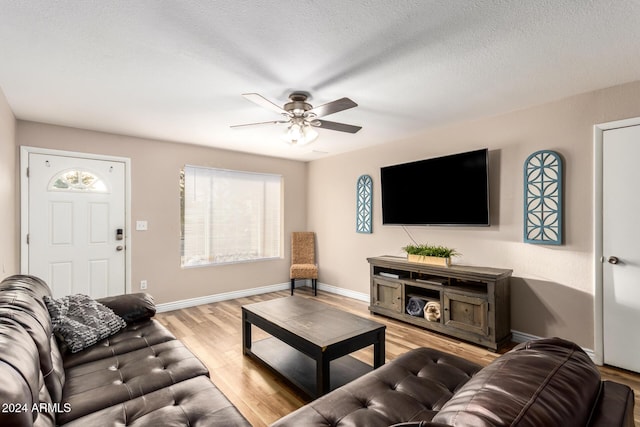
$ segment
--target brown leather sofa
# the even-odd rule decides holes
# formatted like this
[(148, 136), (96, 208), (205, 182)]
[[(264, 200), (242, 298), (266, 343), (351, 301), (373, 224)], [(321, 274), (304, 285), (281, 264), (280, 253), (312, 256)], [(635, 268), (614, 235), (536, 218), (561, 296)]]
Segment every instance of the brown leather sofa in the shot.
[(98, 300), (127, 321), (127, 326), (116, 334), (84, 350), (73, 354), (61, 351), (53, 334), (51, 320), (44, 301), (44, 296), (50, 296), (50, 290), (44, 282), (32, 276), (12, 276), (0, 282), (0, 426), (47, 426), (62, 425), (83, 427), (117, 425), (156, 426), (250, 426), (246, 420), (209, 379), (206, 367), (179, 341), (165, 328), (152, 318), (155, 313), (154, 301), (146, 294), (130, 294)]
[(390, 425), (424, 427), (468, 426), (480, 427), (499, 426), (563, 427), (580, 426), (633, 426), (634, 396), (632, 389), (619, 383), (601, 380), (599, 371), (587, 355), (576, 344), (557, 338), (550, 338), (521, 344), (495, 360), (485, 368), (456, 356), (427, 348), (412, 350), (372, 372), (321, 397), (274, 423), (272, 427), (354, 426), (385, 427)]

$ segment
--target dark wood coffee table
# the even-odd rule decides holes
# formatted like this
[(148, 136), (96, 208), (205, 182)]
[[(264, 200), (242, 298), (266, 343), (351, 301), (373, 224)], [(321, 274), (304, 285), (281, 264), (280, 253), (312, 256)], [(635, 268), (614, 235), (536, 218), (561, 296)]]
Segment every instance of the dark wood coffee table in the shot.
[[(385, 363), (385, 325), (339, 310), (321, 302), (297, 296), (292, 296), (242, 306), (243, 330), (243, 353), (256, 359), (274, 370), (312, 398), (318, 397), (372, 370), (372, 367), (348, 355), (353, 352), (370, 345), (374, 346), (373, 370)], [(273, 336), (263, 340), (252, 342), (251, 335), (251, 324)]]

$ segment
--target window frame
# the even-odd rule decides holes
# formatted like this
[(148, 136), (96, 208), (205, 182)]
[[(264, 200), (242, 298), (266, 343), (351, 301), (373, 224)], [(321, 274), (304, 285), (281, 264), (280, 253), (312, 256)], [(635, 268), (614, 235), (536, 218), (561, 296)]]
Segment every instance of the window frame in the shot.
[[(284, 178), (282, 174), (268, 173), (238, 170), (197, 165), (189, 164), (185, 164), (180, 170), (179, 190), (180, 208), (180, 266), (184, 269), (219, 266), (233, 264), (258, 262), (283, 259), (284, 239)], [(252, 258), (227, 260), (220, 260), (216, 261), (216, 254), (212, 252), (203, 254), (207, 259), (193, 262), (189, 262), (185, 261), (185, 245), (187, 234), (185, 230), (186, 198), (187, 186), (186, 182), (187, 170), (189, 168), (194, 170), (198, 169), (208, 171), (213, 174), (217, 173), (235, 175), (237, 179), (243, 177), (248, 179), (259, 177), (265, 177), (278, 180), (279, 184), (278, 189), (278, 201), (271, 201), (277, 204), (277, 231), (271, 235), (277, 235), (277, 254), (266, 256), (263, 255)], [(261, 239), (265, 234), (265, 229), (263, 226), (260, 230)], [(265, 206), (261, 205), (263, 216), (264, 214)], [(209, 179), (214, 179), (212, 175)]]

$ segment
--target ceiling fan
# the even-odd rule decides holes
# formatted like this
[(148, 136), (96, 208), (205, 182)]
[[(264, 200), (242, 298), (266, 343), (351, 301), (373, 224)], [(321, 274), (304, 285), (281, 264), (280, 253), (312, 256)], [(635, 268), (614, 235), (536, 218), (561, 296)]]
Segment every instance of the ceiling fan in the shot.
[(257, 93), (249, 93), (241, 95), (248, 100), (282, 115), (285, 119), (264, 122), (234, 125), (230, 128), (234, 128), (270, 124), (288, 124), (287, 130), (284, 136), (285, 141), (295, 145), (303, 145), (313, 141), (318, 135), (314, 129), (315, 127), (349, 133), (357, 133), (362, 127), (324, 120), (319, 118), (355, 107), (359, 104), (346, 97), (315, 107), (308, 103), (309, 94), (305, 92), (294, 92), (289, 95), (290, 102), (281, 107), (273, 103)]

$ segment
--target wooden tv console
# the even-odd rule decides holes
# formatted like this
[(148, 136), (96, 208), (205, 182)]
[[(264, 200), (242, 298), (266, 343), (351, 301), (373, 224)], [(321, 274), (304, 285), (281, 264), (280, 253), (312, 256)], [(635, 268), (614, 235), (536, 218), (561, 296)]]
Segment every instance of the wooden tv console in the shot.
[[(510, 289), (509, 284), (512, 270), (493, 268), (455, 265), (444, 267), (408, 262), (405, 258), (389, 256), (367, 258), (370, 265), (371, 292), (369, 311), (383, 315), (489, 348), (494, 351), (511, 340), (510, 314)], [(439, 321), (430, 321), (422, 317), (413, 316), (407, 313), (406, 308), (408, 301), (413, 297), (428, 301), (438, 301), (441, 307), (441, 316)]]

